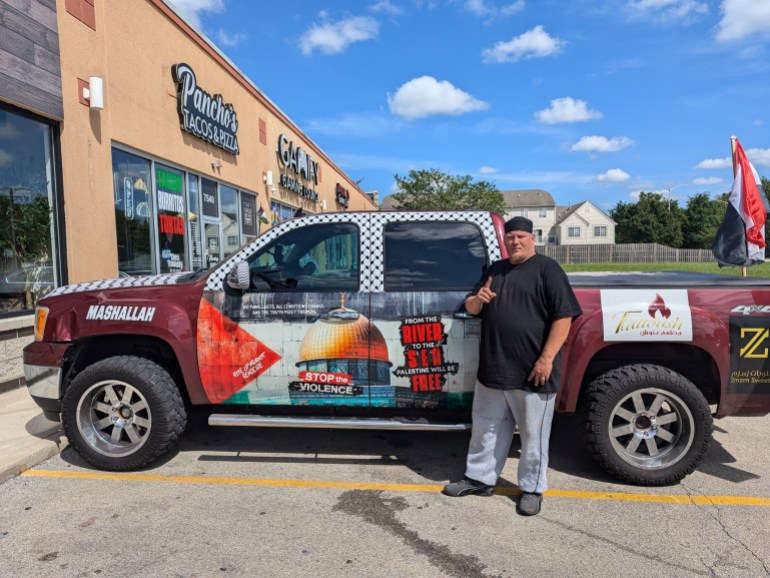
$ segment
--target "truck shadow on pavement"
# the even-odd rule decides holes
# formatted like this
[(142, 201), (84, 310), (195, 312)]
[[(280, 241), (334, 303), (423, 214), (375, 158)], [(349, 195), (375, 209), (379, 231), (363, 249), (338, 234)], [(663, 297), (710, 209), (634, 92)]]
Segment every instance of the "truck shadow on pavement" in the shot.
[[(436, 483), (459, 479), (464, 474), (466, 453), (470, 436), (470, 432), (424, 432), (290, 428), (212, 427), (207, 424), (208, 411), (193, 409), (189, 417), (188, 427), (177, 446), (162, 458), (147, 467), (143, 471), (157, 470), (172, 461), (180, 461), (186, 454), (199, 465), (220, 463), (239, 464), (282, 464), (399, 466), (408, 468), (426, 480)], [(577, 417), (556, 415), (552, 431), (549, 469), (567, 475), (607, 484), (623, 484), (603, 471), (594, 461), (583, 444)], [(700, 472), (725, 480), (736, 482), (759, 478), (756, 474), (730, 466), (737, 461), (718, 441), (712, 440), (711, 449), (699, 467)], [(515, 470), (520, 448), (520, 440), (517, 434), (513, 440), (504, 476), (515, 477)], [(79, 467), (90, 467), (69, 447), (62, 454), (62, 459)], [(516, 484), (503, 477), (497, 484), (501, 487), (512, 487)]]

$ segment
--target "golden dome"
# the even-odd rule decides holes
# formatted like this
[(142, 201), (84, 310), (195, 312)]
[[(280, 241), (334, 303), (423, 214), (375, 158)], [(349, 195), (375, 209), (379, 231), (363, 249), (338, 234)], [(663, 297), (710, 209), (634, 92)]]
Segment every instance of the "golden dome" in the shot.
[(299, 353), (299, 362), (327, 359), (369, 359), (390, 363), (386, 343), (381, 333), (366, 317), (351, 310), (338, 309), (331, 312), (329, 316), (319, 320), (309, 329), (302, 342)]

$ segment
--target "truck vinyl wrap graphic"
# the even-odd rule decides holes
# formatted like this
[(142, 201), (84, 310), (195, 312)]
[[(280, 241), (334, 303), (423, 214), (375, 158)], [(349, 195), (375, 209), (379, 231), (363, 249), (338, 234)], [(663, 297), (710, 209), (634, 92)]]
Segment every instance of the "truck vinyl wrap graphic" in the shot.
[(60, 287), (52, 291), (48, 296), (51, 297), (61, 295), (67, 295), (82, 292), (95, 290), (118, 289), (133, 287), (146, 287), (172, 285), (176, 283), (186, 273), (172, 273), (168, 274), (162, 274), (123, 278), (100, 280), (77, 284), (68, 285)]
[(605, 341), (692, 341), (692, 317), (689, 304), (687, 290), (601, 290), (601, 301)]
[[(470, 407), (475, 380), (479, 338), (478, 319), (460, 320), (451, 317), (464, 302), (466, 291), (385, 293), (383, 279), (384, 257), (380, 240), (385, 223), (459, 218), (479, 226), (486, 241), (489, 261), (501, 258), (493, 222), (488, 213), (471, 212), (451, 213), (437, 212), (420, 215), (363, 213), (313, 215), (281, 224), (255, 240), (213, 273), (206, 282), (199, 315), (198, 356), (204, 389), (212, 403), (272, 405), (333, 405), (391, 407)], [(358, 224), (361, 274), (358, 292), (246, 292), (241, 296), (227, 295), (223, 285), (229, 269), (295, 228), (335, 222)], [(218, 352), (223, 341), (236, 350), (244, 344), (242, 353)], [(235, 375), (243, 364), (254, 364), (253, 371)], [(212, 344), (211, 331), (219, 332), (218, 344)], [(271, 351), (278, 357), (274, 361), (264, 351)]]
[(730, 316), (730, 367), (728, 387), (729, 392), (739, 394), (751, 394), (755, 393), (770, 394), (770, 316)]
[(274, 405), (330, 405), (396, 407), (469, 407), (475, 382), (479, 321), (475, 319), (461, 322), (449, 316), (465, 295), (454, 293), (447, 299), (439, 293), (418, 300), (402, 294), (406, 301), (416, 303), (429, 302), (434, 311), (446, 311), (446, 315), (424, 315), (425, 307), (413, 307), (408, 317), (388, 300), (374, 299), (373, 320), (367, 317), (369, 296), (360, 294), (247, 293), (242, 298), (206, 291), (199, 310), (198, 359), (203, 386), (211, 403)]

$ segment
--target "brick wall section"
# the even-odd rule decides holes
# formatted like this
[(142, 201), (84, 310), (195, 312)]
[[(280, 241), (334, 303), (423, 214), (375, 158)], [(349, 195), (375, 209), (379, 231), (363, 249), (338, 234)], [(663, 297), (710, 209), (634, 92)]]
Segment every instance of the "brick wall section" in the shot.
[(22, 349), (34, 339), (34, 315), (29, 315), (0, 319), (0, 393), (24, 386)]
[(28, 0), (24, 2), (0, 0), (0, 98), (57, 119), (63, 119), (63, 112), (57, 17), (55, 0)]

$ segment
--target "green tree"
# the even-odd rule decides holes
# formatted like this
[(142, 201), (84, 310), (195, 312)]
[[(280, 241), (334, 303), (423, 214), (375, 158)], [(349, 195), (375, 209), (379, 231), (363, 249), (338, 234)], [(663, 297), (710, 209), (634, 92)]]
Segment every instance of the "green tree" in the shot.
[(770, 198), (770, 179), (764, 178), (766, 177), (761, 177), (761, 182), (764, 193), (769, 200)]
[(723, 220), (726, 205), (724, 200), (713, 200), (705, 193), (700, 193), (688, 199), (684, 215), (683, 236), (683, 246), (689, 248), (710, 249), (717, 231)]
[(37, 260), (50, 258), (51, 253), (50, 216), (50, 207), (47, 197), (39, 196), (28, 199), (17, 200), (12, 203), (10, 195), (0, 197), (0, 223), (4, 223), (0, 230), (0, 250), (10, 250), (16, 259), (18, 263), (32, 262)]
[(610, 211), (610, 215), (616, 223), (616, 243), (657, 243), (673, 247), (681, 247), (683, 242), (683, 231), (684, 211), (680, 208), (677, 201), (663, 198), (662, 194), (650, 192), (642, 192), (638, 202), (634, 204), (620, 202)]
[(407, 177), (394, 176), (399, 191), (393, 195), (395, 206), (403, 210), (479, 210), (494, 211), (502, 214), (505, 210), (503, 195), (492, 182), (484, 181), (473, 182), (470, 175), (454, 176), (435, 169), (427, 170), (411, 170)]

